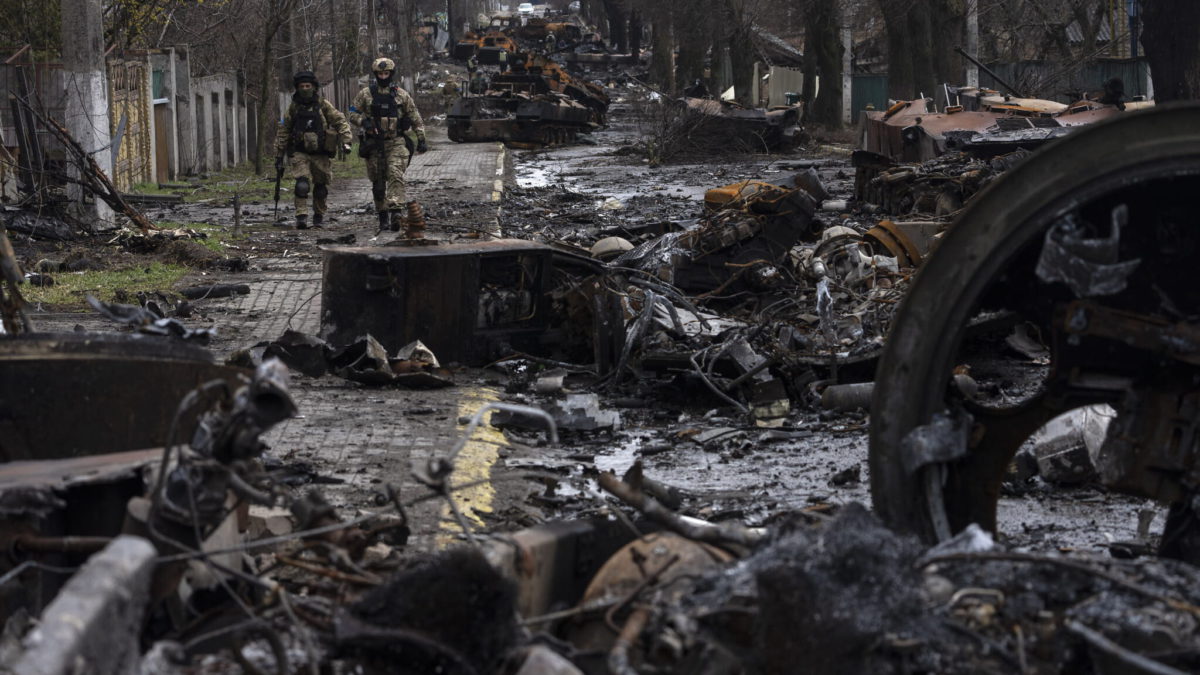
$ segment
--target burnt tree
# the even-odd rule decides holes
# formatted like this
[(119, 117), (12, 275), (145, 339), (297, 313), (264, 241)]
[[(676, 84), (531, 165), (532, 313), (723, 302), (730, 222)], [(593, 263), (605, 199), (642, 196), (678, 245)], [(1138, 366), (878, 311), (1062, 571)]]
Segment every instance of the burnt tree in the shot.
[(1155, 100), (1159, 102), (1200, 99), (1200, 2), (1177, 2), (1165, 0), (1145, 0), (1142, 4), (1142, 28), (1141, 43), (1149, 65), (1154, 85)]

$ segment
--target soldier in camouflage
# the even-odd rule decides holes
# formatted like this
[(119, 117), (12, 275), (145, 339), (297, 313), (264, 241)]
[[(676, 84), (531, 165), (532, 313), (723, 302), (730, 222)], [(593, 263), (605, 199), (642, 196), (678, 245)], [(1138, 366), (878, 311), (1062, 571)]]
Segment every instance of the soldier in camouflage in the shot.
[(406, 200), (404, 174), (413, 153), (425, 153), (428, 149), (423, 121), (411, 96), (393, 81), (394, 61), (381, 57), (373, 63), (373, 80), (357, 94), (352, 103), (349, 115), (350, 121), (360, 127), (362, 140), (360, 152), (367, 160), (368, 176), (372, 183), (372, 192), (381, 230), (389, 228), (397, 232), (405, 218)]
[(344, 115), (319, 93), (316, 75), (310, 71), (302, 71), (295, 74), (293, 81), (295, 91), (275, 138), (276, 169), (281, 172), (285, 157), (289, 158), (292, 175), (295, 180), (294, 199), (297, 229), (307, 228), (309, 193), (313, 198), (313, 227), (321, 227), (327, 207), (326, 202), (331, 175), (331, 159), (340, 147), (345, 151), (349, 151), (352, 133)]

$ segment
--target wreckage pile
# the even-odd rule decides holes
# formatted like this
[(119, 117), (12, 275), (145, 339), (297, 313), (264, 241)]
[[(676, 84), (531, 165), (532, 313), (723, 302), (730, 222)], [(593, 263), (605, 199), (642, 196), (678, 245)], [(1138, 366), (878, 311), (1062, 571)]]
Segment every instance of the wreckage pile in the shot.
[(938, 217), (949, 217), (958, 212), (964, 204), (993, 180), (1030, 154), (1028, 150), (1019, 149), (1009, 153), (986, 159), (966, 153), (947, 154), (916, 164), (900, 164), (866, 151), (856, 151), (852, 157), (852, 162), (856, 169), (855, 194), (859, 200), (875, 206), (883, 213), (899, 216), (920, 214)]

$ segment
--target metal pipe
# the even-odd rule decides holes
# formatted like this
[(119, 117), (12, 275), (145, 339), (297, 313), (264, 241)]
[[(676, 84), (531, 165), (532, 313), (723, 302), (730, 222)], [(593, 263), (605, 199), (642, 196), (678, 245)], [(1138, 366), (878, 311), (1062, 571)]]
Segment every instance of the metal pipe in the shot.
[(26, 534), (13, 537), (12, 544), (15, 549), (37, 553), (61, 553), (68, 554), (79, 553), (90, 554), (100, 551), (112, 541), (111, 537), (91, 536), (74, 536), (56, 537)]
[(1025, 98), (1025, 96), (1019, 92), (1014, 87), (1003, 80), (982, 63), (970, 55), (960, 47), (956, 47), (955, 51), (989, 75), (998, 83), (1006, 88), (1015, 96), (1019, 98)]

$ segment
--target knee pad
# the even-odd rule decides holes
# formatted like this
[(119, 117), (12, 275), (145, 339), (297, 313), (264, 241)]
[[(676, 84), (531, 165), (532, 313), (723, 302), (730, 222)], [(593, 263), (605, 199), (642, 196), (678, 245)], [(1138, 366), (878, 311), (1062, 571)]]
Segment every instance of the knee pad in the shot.
[(324, 200), (327, 196), (328, 192), (327, 185), (322, 183), (319, 183), (315, 185), (313, 192), (314, 197), (319, 200)]
[(381, 181), (372, 183), (372, 192), (374, 200), (383, 200), (386, 196), (386, 183)]
[(295, 189), (295, 196), (299, 198), (304, 198), (308, 197), (310, 189), (310, 183), (307, 177), (301, 177), (296, 180)]

